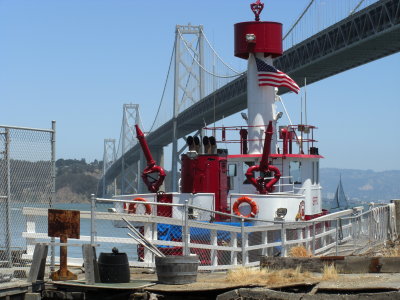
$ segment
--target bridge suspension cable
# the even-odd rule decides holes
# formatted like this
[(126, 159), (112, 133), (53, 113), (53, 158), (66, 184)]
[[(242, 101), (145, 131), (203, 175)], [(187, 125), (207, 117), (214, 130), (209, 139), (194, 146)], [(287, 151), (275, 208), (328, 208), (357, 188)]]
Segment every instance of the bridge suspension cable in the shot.
[(300, 15), (289, 28), (283, 37), (284, 43), (284, 50), (288, 49), (334, 24), (345, 18), (378, 1), (379, 0), (337, 0), (333, 1), (319, 0), (310, 0)]
[[(219, 75), (206, 69), (196, 58), (193, 54), (187, 42), (183, 37), (180, 31), (179, 30), (179, 35), (181, 39), (184, 43), (184, 45), (186, 49), (192, 58), (195, 63), (206, 73), (215, 77), (222, 78), (232, 78), (240, 76), (244, 74), (245, 72), (240, 73), (234, 70), (223, 61), (215, 51), (214, 49), (209, 43), (207, 39), (206, 40), (208, 44), (213, 51), (216, 56), (218, 57), (221, 62), (231, 70), (237, 74), (231, 75)], [(206, 36), (204, 35), (203, 35), (204, 37)]]
[(150, 132), (152, 131), (158, 118), (159, 114), (163, 101), (169, 77), (172, 64), (175, 51), (175, 43), (172, 49), (169, 65), (166, 78), (165, 80), (163, 89), (157, 112), (154, 119), (149, 131)]
[(235, 73), (239, 75), (241, 75), (245, 72), (239, 72), (234, 69), (226, 63), (225, 62), (219, 55), (209, 41), (202, 28), (200, 30), (207, 43), (217, 58), (228, 68)]

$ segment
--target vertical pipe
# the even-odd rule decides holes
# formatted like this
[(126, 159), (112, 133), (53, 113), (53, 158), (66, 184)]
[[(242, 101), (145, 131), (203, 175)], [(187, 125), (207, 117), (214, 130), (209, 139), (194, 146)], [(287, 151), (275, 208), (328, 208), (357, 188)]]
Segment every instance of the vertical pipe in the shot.
[[(56, 122), (54, 119), (52, 122), (51, 150), (51, 160), (52, 168), (51, 172), (52, 180), (52, 192), (49, 206), (50, 206), (51, 209), (56, 201)], [(51, 245), (50, 250), (51, 256), (50, 267), (50, 271), (52, 274), (55, 270), (55, 249), (54, 242), (55, 244), (55, 239), (53, 236), (51, 239)]]
[(183, 255), (187, 256), (190, 254), (189, 247), (189, 237), (188, 212), (188, 200), (185, 200), (184, 209), (184, 225), (183, 236), (184, 240), (183, 251)]
[(11, 230), (10, 232), (11, 224), (11, 216), (10, 212), (11, 198), (11, 194), (10, 161), (10, 133), (9, 128), (5, 128), (5, 149), (6, 173), (7, 180), (6, 201), (5, 205), (6, 207), (6, 221), (5, 244), (6, 258), (8, 261), (7, 266), (12, 268), (12, 264), (11, 241)]
[(96, 227), (95, 221), (96, 215), (95, 211), (96, 209), (96, 199), (95, 194), (91, 194), (91, 227), (90, 242), (93, 247), (95, 243)]

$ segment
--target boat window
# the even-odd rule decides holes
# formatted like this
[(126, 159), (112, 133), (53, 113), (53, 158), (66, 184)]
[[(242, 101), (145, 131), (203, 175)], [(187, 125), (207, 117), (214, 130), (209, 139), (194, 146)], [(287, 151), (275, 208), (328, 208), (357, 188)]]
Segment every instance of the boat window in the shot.
[(233, 177), (233, 176), (237, 176), (237, 168), (236, 164), (229, 164), (228, 167), (228, 176)]
[[(246, 161), (248, 162), (243, 162), (243, 171), (244, 179), (243, 184), (251, 184), (251, 183), (247, 178), (245, 175), (247, 171), (247, 170), (249, 167), (254, 165), (255, 163), (252, 161)], [(259, 172), (254, 172), (254, 176), (257, 177), (259, 176)]]
[(290, 178), (290, 183), (299, 184), (301, 184), (301, 162), (297, 161), (291, 161), (289, 165), (289, 172), (291, 177)]

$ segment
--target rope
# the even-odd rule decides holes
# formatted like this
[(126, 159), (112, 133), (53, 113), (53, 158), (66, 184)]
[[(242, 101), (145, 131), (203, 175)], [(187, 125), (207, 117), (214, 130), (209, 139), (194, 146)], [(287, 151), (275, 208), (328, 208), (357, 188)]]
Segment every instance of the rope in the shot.
[(178, 30), (179, 35), (181, 39), (184, 43), (186, 49), (189, 53), (192, 58), (201, 69), (208, 74), (219, 78), (231, 78), (240, 76), (246, 73), (244, 72), (229, 76), (218, 75), (211, 72), (204, 68), (199, 61), (195, 58), (187, 44), (187, 42), (183, 37), (180, 31)]

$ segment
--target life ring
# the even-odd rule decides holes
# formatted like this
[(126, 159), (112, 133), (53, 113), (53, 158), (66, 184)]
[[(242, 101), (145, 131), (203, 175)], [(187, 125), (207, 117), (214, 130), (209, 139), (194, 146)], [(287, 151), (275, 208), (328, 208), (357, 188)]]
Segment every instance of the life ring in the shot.
[[(233, 205), (233, 212), (237, 215), (241, 217), (245, 217), (247, 218), (252, 217), (254, 218), (258, 212), (258, 206), (256, 202), (250, 198), (248, 197), (240, 197), (242, 198), (238, 198)], [(247, 203), (250, 205), (251, 209), (251, 210), (250, 214), (246, 215), (242, 215), (239, 210), (239, 206), (243, 203)]]
[(304, 200), (300, 202), (298, 212), (295, 218), (296, 221), (304, 221), (305, 219), (305, 204)]
[[(135, 198), (134, 201), (138, 201), (145, 202), (143, 204), (145, 207), (145, 214), (150, 215), (152, 212), (152, 208), (150, 204), (149, 203), (145, 203), (147, 202), (144, 198)], [(128, 208), (128, 213), (131, 214), (136, 214), (136, 211), (138, 203), (129, 203)]]

